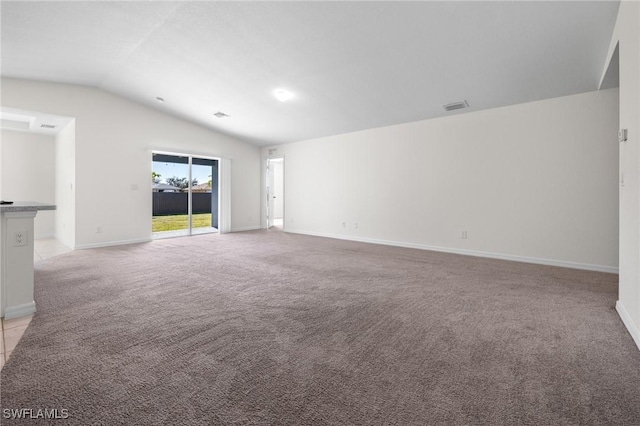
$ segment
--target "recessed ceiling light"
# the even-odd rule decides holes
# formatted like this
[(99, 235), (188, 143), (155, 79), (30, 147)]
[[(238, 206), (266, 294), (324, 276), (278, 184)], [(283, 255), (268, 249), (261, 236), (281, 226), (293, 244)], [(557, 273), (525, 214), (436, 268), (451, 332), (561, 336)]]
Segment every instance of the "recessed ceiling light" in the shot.
[(217, 117), (219, 118), (222, 118), (229, 117), (229, 115), (224, 113), (220, 111), (219, 111), (213, 115)]
[(164, 98), (160, 97), (156, 97), (156, 100), (162, 103), (165, 102)]
[(274, 91), (274, 95), (279, 101), (284, 102), (294, 97), (293, 93), (284, 89), (277, 89)]

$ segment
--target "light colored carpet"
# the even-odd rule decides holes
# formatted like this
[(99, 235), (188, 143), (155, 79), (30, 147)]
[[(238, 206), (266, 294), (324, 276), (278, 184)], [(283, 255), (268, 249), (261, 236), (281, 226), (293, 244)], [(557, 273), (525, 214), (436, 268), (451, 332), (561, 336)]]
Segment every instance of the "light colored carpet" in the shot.
[[(640, 354), (614, 310), (617, 288), (615, 275), (287, 234), (275, 230), (154, 241), (150, 243), (73, 252), (36, 264), (36, 302), (39, 309), (1, 374), (1, 408), (55, 408), (68, 410), (70, 419), (50, 424), (104, 425), (203, 424), (392, 424), (397, 425), (460, 424), (616, 424), (640, 424)], [(15, 424), (40, 423), (21, 420)]]

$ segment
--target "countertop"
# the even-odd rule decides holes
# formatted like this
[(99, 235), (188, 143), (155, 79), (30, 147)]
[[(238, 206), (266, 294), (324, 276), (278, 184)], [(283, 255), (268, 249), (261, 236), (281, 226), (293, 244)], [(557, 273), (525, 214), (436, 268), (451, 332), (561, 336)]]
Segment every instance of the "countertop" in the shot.
[(56, 206), (52, 204), (29, 201), (22, 202), (17, 201), (12, 204), (8, 204), (0, 205), (0, 212), (21, 212), (28, 211), (51, 210), (55, 210)]

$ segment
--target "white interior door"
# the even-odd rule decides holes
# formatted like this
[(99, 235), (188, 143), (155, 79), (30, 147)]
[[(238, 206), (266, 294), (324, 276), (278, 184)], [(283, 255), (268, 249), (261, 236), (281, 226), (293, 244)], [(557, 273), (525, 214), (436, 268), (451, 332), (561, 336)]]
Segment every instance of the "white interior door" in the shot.
[(284, 226), (284, 162), (282, 158), (277, 161), (272, 161), (273, 175), (273, 191), (272, 191), (274, 202), (274, 207), (273, 211), (274, 223), (275, 226)]
[(274, 226), (274, 221), (275, 217), (274, 210), (274, 168), (271, 160), (267, 160), (267, 172), (266, 181), (267, 185), (266, 190), (267, 217), (267, 227), (270, 228)]

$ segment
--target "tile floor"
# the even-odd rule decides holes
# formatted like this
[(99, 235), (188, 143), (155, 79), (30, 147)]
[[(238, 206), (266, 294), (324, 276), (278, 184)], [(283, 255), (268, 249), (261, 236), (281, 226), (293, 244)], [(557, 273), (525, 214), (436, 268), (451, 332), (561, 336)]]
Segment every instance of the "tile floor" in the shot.
[[(0, 334), (0, 368), (2, 368), (16, 346), (30, 322), (33, 315), (21, 317), (7, 320), (1, 319)], [(54, 239), (43, 239), (34, 241), (34, 263), (60, 254), (62, 254), (72, 250), (58, 241)]]
[(71, 249), (57, 240), (52, 238), (50, 239), (39, 239), (34, 241), (34, 261), (38, 261), (71, 251)]

